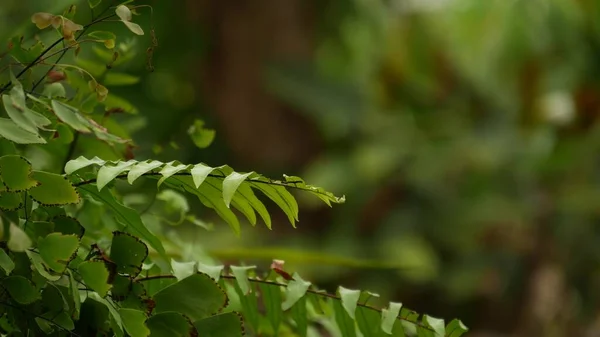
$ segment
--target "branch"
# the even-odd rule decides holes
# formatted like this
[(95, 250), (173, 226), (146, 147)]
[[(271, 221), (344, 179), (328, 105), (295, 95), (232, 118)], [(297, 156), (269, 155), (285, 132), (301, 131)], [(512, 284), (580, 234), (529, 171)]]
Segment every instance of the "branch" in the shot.
[[(17, 79), (34, 66), (51, 50), (60, 43), (64, 41), (64, 37), (61, 37), (44, 50), (37, 58), (22, 69), (16, 76)], [(85, 32), (88, 28), (100, 22), (102, 22), (115, 16), (117, 14), (113, 14), (97, 19), (85, 25), (83, 29), (76, 38), (80, 38)], [(11, 86), (12, 82), (10, 81), (0, 89), (0, 95), (4, 92)], [(43, 77), (35, 84), (33, 88), (37, 87), (41, 82), (54, 67), (51, 67), (44, 77)], [(65, 54), (67, 50), (65, 50), (59, 59)], [(107, 8), (105, 11), (109, 9)]]
[[(259, 284), (263, 284), (281, 287), (287, 287), (287, 284), (271, 281), (253, 278), (248, 278), (248, 281), (254, 283)], [(330, 299), (337, 300), (341, 301), (341, 298), (336, 295), (312, 289), (308, 289), (307, 292), (315, 295), (325, 297)], [(137, 279), (136, 281), (141, 282), (153, 280), (158, 279), (163, 279), (176, 278), (172, 275), (155, 275)], [(417, 322), (409, 320), (400, 316), (396, 318), (419, 326), (430, 331), (435, 331), (430, 327), (425, 325), (420, 322)], [(365, 304), (357, 303), (357, 307), (360, 307), (371, 310), (381, 313), (381, 309)], [(229, 275), (221, 275), (220, 277), (224, 279), (236, 280), (235, 276)], [(198, 272), (199, 275), (203, 273)]]

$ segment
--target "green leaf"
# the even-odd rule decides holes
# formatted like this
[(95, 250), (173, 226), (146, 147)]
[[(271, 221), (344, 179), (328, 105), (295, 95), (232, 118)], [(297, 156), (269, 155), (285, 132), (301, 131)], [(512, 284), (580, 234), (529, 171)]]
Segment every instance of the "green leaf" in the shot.
[(251, 289), (247, 274), (249, 270), (256, 269), (256, 266), (234, 266), (230, 266), (230, 267), (236, 279), (237, 283), (241, 290), (244, 296), (251, 292)]
[(247, 179), (251, 175), (255, 173), (253, 172), (242, 174), (235, 172), (230, 173), (223, 181), (223, 198), (227, 207), (228, 207), (236, 191), (243, 181)]
[(107, 188), (100, 191), (92, 185), (83, 185), (78, 188), (85, 194), (90, 196), (96, 200), (100, 201), (111, 210), (118, 221), (125, 225), (125, 230), (135, 236), (141, 238), (147, 242), (164, 258), (168, 260), (165, 250), (160, 240), (146, 228), (142, 221), (138, 212), (117, 202), (111, 192)]
[(135, 278), (142, 270), (142, 265), (148, 254), (148, 247), (139, 239), (131, 235), (121, 232), (114, 232), (111, 247), (110, 258), (117, 266), (117, 272), (121, 274), (125, 274)]
[(242, 337), (244, 334), (243, 321), (239, 314), (235, 312), (224, 313), (216, 315), (194, 322), (194, 325), (202, 337), (220, 337), (224, 336), (231, 337)]
[(292, 195), (282, 186), (275, 186), (256, 182), (252, 182), (252, 187), (259, 190), (264, 194), (281, 208), (287, 216), (290, 223), (295, 227), (295, 223), (298, 219), (298, 208), (297, 203)]
[[(428, 334), (432, 336), (440, 337), (444, 337), (445, 335), (445, 324), (443, 319), (435, 318), (428, 315), (423, 315), (423, 317), (422, 321), (425, 327), (430, 327), (433, 331), (428, 330), (429, 333)], [(424, 330), (428, 329), (418, 327)]]
[(237, 190), (237, 194), (233, 196), (235, 200), (236, 197), (245, 199), (252, 208), (257, 211), (265, 223), (267, 228), (271, 229), (271, 219), (268, 211), (265, 206), (255, 195), (251, 188), (248, 184), (241, 184)]
[(196, 271), (196, 262), (178, 262), (173, 259), (171, 259), (171, 265), (173, 272), (173, 276), (179, 281), (194, 274)]
[(393, 329), (403, 303), (390, 302), (389, 308), (385, 308), (381, 310), (381, 328), (384, 332), (388, 334), (392, 334)]
[(49, 272), (43, 263), (43, 260), (41, 256), (37, 253), (31, 252), (33, 251), (26, 250), (25, 253), (26, 253), (35, 269), (41, 275), (46, 279), (50, 281), (56, 281), (60, 279), (61, 275), (60, 274), (56, 275), (50, 274)]
[(203, 149), (208, 147), (212, 143), (214, 139), (216, 134), (215, 130), (209, 129), (204, 128), (204, 122), (200, 120), (196, 119), (192, 125), (188, 128), (187, 132), (190, 137), (194, 143), (197, 147)]
[(190, 321), (180, 314), (175, 312), (166, 312), (164, 313), (154, 314), (146, 321), (146, 325), (149, 329), (152, 337), (187, 337), (193, 335), (190, 331), (196, 330)]
[(98, 6), (102, 1), (103, 0), (88, 0), (88, 5), (89, 3), (90, 8), (94, 8)]
[(196, 189), (200, 187), (201, 185), (209, 175), (214, 169), (214, 168), (207, 166), (203, 164), (196, 164), (191, 170), (191, 174), (193, 179), (194, 185)]
[(240, 235), (240, 226), (239, 221), (236, 216), (225, 204), (222, 197), (222, 192), (217, 184), (219, 183), (216, 178), (207, 178), (203, 184), (198, 188), (194, 188), (193, 177), (185, 176), (174, 176), (166, 181), (168, 185), (178, 189), (182, 189), (197, 196), (204, 206), (214, 209), (217, 214), (228, 223), (236, 235)]
[(66, 216), (57, 216), (52, 219), (54, 226), (54, 230), (63, 234), (71, 234), (75, 235), (80, 238), (84, 235), (85, 231), (84, 227), (80, 224), (78, 220), (72, 217)]
[(76, 108), (68, 105), (56, 100), (52, 100), (51, 104), (54, 112), (59, 119), (64, 123), (76, 130), (83, 133), (91, 133), (91, 126), (88, 120), (81, 116)]
[(352, 319), (355, 319), (355, 313), (358, 301), (360, 297), (361, 292), (358, 290), (353, 290), (344, 288), (340, 286), (338, 289), (339, 294), (341, 298), (342, 305)]
[(66, 268), (68, 263), (73, 259), (79, 245), (79, 238), (75, 235), (64, 235), (60, 233), (51, 233), (43, 239), (39, 241), (38, 246), (40, 255), (45, 263), (53, 270), (61, 274)]
[(119, 175), (127, 171), (136, 161), (128, 161), (126, 162), (120, 161), (113, 165), (103, 165), (99, 170), (97, 176), (97, 187), (99, 191), (101, 190), (109, 183), (113, 180)]
[(163, 165), (163, 163), (159, 161), (149, 161), (139, 162), (130, 168), (127, 179), (129, 184), (133, 184), (133, 182), (143, 175)]
[(308, 319), (308, 315), (306, 305), (306, 297), (303, 297), (295, 303), (291, 308), (291, 314), (293, 319), (296, 324), (296, 327), (299, 333), (300, 337), (306, 337), (307, 335)]
[(111, 325), (115, 331), (112, 331), (118, 336), (123, 334), (122, 329), (123, 331), (123, 325), (121, 317), (119, 313), (116, 308), (116, 305), (109, 299), (101, 298), (96, 292), (92, 292), (88, 294), (89, 298), (90, 298), (103, 304), (107, 307), (110, 314), (111, 320), (115, 322)]
[(138, 24), (128, 21), (122, 21), (128, 29), (132, 32), (137, 35), (144, 35), (144, 33), (142, 29)]
[(33, 134), (39, 134), (36, 126), (25, 114), (27, 107), (25, 106), (19, 106), (15, 104), (13, 99), (8, 95), (2, 95), (3, 104), (6, 111), (11, 120), (14, 121), (16, 125), (24, 130)]
[(196, 321), (214, 314), (226, 306), (227, 299), (223, 290), (209, 276), (202, 274), (194, 274), (163, 289), (153, 296), (156, 304), (155, 311), (157, 313), (172, 311), (180, 313), (189, 317), (192, 321)]
[(59, 97), (66, 97), (66, 91), (62, 83), (52, 83), (45, 85), (43, 91), (42, 90), (42, 95), (48, 98)]
[(239, 286), (239, 282), (235, 282), (233, 285), (234, 287), (235, 293), (238, 297), (242, 308), (243, 314), (245, 321), (249, 323), (250, 326), (257, 334), (259, 330), (260, 314), (258, 311), (258, 300), (256, 292), (250, 292), (245, 294)]
[(89, 166), (92, 165), (104, 165), (105, 161), (100, 159), (97, 157), (91, 158), (93, 159), (88, 159), (82, 156), (81, 156), (76, 159), (72, 160), (71, 160), (66, 164), (64, 170), (67, 175), (69, 175), (79, 170)]
[(220, 278), (222, 271), (225, 267), (223, 265), (213, 266), (206, 265), (200, 262), (197, 263), (197, 268), (199, 272), (206, 274), (213, 279), (218, 282)]
[(10, 257), (6, 252), (4, 249), (0, 249), (0, 267), (4, 270), (6, 275), (10, 275), (10, 273), (14, 270), (15, 266), (15, 264)]
[(81, 306), (81, 300), (78, 288), (78, 285), (75, 279), (71, 270), (67, 270), (67, 271), (69, 275), (69, 292), (72, 298), (73, 298), (74, 308), (74, 318), (78, 320), (80, 316)]
[(283, 318), (283, 312), (281, 308), (282, 300), (281, 288), (277, 285), (271, 285), (260, 283), (259, 287), (261, 291), (266, 313), (276, 336)]
[(4, 287), (15, 301), (21, 304), (29, 304), (41, 299), (41, 296), (39, 292), (35, 287), (30, 280), (22, 276), (9, 276), (5, 278), (0, 281)]
[(26, 49), (22, 47), (23, 37), (16, 36), (11, 39), (12, 48), (10, 50), (10, 54), (18, 61), (23, 64), (27, 64), (31, 63), (41, 54), (45, 47), (41, 41), (37, 41), (32, 47)]
[(0, 174), (4, 185), (9, 192), (18, 192), (27, 190), (38, 185), (38, 182), (32, 178), (32, 173), (31, 164), (23, 157), (15, 155), (0, 156)]
[(33, 178), (39, 182), (39, 185), (30, 189), (29, 194), (35, 201), (43, 205), (55, 206), (79, 203), (80, 197), (74, 186), (64, 176), (56, 174), (40, 171), (33, 171)]
[(106, 296), (111, 287), (108, 283), (109, 273), (104, 262), (102, 261), (85, 261), (78, 266), (78, 271), (81, 276), (84, 283), (90, 288), (98, 293), (102, 297)]
[(292, 275), (293, 279), (288, 284), (286, 288), (286, 296), (285, 300), (282, 304), (282, 310), (286, 311), (289, 309), (299, 300), (305, 295), (311, 284), (310, 282), (304, 280), (296, 273)]
[(13, 211), (19, 209), (23, 207), (22, 194), (21, 192), (0, 192), (0, 209), (7, 211)]
[(334, 310), (336, 323), (343, 336), (348, 337), (356, 337), (356, 330), (354, 321), (349, 315), (346, 309), (343, 308), (341, 301), (337, 300), (333, 300), (332, 303)]
[(460, 320), (456, 319), (454, 319), (447, 325), (445, 329), (447, 337), (459, 337), (463, 335), (469, 330)]
[(145, 326), (146, 317), (145, 313), (139, 310), (130, 309), (124, 308), (120, 308), (119, 310), (125, 330), (131, 337), (145, 337), (150, 335), (150, 330)]
[(180, 165), (175, 165), (174, 166), (175, 162), (171, 162), (169, 163), (165, 164), (159, 173), (163, 176), (158, 180), (157, 186), (159, 186), (167, 179), (177, 173), (187, 169), (189, 165), (178, 164)]
[(16, 123), (9, 119), (4, 118), (0, 118), (0, 136), (16, 143), (21, 144), (45, 144), (47, 141), (38, 134), (29, 132), (19, 127)]
[(361, 306), (357, 308), (355, 312), (356, 318), (356, 322), (360, 330), (364, 336), (383, 337), (386, 335), (381, 329), (381, 317), (378, 311), (373, 309)]
[(103, 82), (107, 86), (115, 86), (132, 85), (138, 83), (141, 79), (137, 76), (135, 76), (124, 73), (108, 72)]
[(10, 223), (9, 229), (10, 235), (7, 245), (10, 250), (14, 252), (22, 252), (27, 251), (31, 247), (32, 243), (31, 239), (27, 235), (21, 228), (17, 226), (13, 223)]
[(88, 37), (92, 39), (103, 41), (108, 40), (115, 40), (117, 36), (113, 33), (108, 31), (93, 31), (88, 34)]

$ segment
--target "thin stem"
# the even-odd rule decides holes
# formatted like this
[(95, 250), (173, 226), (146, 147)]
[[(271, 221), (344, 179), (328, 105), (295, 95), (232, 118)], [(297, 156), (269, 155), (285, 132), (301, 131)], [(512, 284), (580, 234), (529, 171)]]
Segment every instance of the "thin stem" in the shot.
[(77, 131), (74, 135), (74, 136), (73, 140), (69, 146), (69, 148), (66, 156), (63, 162), (62, 168), (63, 167), (64, 168), (73, 155), (76, 149), (80, 133), (78, 132)]
[[(248, 281), (253, 283), (270, 285), (274, 286), (283, 287), (287, 287), (287, 284), (271, 281), (260, 279), (252, 278), (248, 278)], [(335, 300), (342, 300), (339, 296), (322, 291), (318, 291), (313, 289), (309, 289), (305, 292)], [(153, 275), (135, 280), (141, 282), (148, 281), (158, 279), (176, 278), (172, 275)], [(428, 330), (433, 331), (433, 329), (425, 325), (420, 322), (415, 322), (402, 317), (398, 316), (397, 319), (403, 320), (420, 326), (421, 327)], [(368, 305), (365, 303), (357, 303), (357, 307), (361, 307), (367, 309), (376, 311), (381, 313), (381, 309)], [(232, 275), (221, 275), (220, 277), (224, 279), (232, 280), (236, 280), (236, 277)]]
[[(15, 77), (18, 79), (26, 72), (39, 62), (47, 53), (60, 43), (64, 41), (64, 37), (61, 37), (44, 50), (40, 54), (36, 59), (23, 68)], [(92, 21), (84, 26), (83, 30), (78, 34), (77, 38), (81, 37), (86, 30), (92, 26), (96, 24), (110, 19), (117, 14), (112, 14)], [(39, 80), (33, 87), (32, 91), (40, 84), (50, 71), (52, 71), (54, 67), (51, 67), (46, 73), (46, 75)], [(9, 81), (0, 89), (0, 94), (4, 92), (9, 88), (12, 83), (13, 82)], [(67, 50), (66, 49), (59, 58), (59, 61), (63, 56)], [(102, 12), (104, 13), (111, 7), (108, 7)]]

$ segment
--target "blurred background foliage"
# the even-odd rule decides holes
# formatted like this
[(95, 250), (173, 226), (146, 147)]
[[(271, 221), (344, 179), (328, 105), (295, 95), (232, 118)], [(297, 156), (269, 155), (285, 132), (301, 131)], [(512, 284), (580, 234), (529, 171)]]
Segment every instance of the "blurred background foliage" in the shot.
[[(170, 193), (159, 194), (159, 201), (192, 208), (196, 225), (173, 226), (169, 234), (190, 253), (186, 256), (204, 260), (210, 256), (225, 262), (246, 261), (267, 268), (272, 258), (286, 259), (286, 266), (331, 291), (337, 285), (367, 289), (437, 317), (460, 317), (476, 336), (600, 336), (600, 206), (600, 123), (600, 2), (593, 0), (207, 0), (149, 1), (155, 13), (137, 20), (144, 27), (154, 25), (159, 44), (153, 57), (154, 73), (146, 70), (145, 49), (151, 44), (149, 35), (134, 41), (116, 41), (136, 50), (135, 59), (119, 69), (140, 78), (132, 86), (111, 88), (111, 95), (126, 98), (139, 113), (112, 125), (134, 133), (136, 159), (180, 160), (185, 163), (229, 164), (240, 171), (254, 170), (275, 178), (284, 173), (302, 176), (308, 182), (347, 196), (347, 203), (332, 209), (304, 200), (298, 229), (289, 228), (283, 213), (274, 218), (273, 230), (245, 227), (243, 240), (235, 238), (225, 225), (210, 226), (211, 214), (192, 199), (188, 205)], [(59, 13), (74, 1), (3, 0), (0, 9), (0, 37), (7, 42), (15, 32), (31, 39), (36, 32), (28, 17), (36, 11)], [(198, 149), (188, 135), (188, 129), (198, 118), (218, 133), (210, 148)], [(110, 160), (114, 153), (83, 141), (75, 152), (96, 154)], [(151, 226), (158, 217), (151, 212), (144, 217)], [(142, 193), (129, 202), (144, 204)], [(80, 64), (89, 71), (95, 64)]]

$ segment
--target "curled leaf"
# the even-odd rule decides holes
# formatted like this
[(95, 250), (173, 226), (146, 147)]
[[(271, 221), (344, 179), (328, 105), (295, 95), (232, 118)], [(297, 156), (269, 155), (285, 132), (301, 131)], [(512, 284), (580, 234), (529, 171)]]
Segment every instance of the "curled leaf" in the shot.
[(53, 22), (55, 15), (48, 13), (43, 12), (39, 12), (32, 15), (31, 20), (37, 27), (39, 29), (44, 29), (50, 26)]

